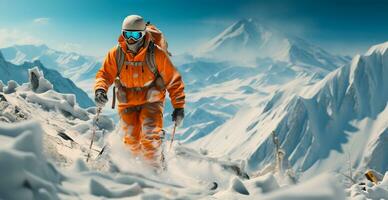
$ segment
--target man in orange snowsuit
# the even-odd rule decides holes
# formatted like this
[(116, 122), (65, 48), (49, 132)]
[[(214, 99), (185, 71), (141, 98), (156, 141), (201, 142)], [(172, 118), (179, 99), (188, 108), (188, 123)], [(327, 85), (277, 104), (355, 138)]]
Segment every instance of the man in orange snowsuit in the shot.
[[(174, 110), (172, 116), (173, 121), (178, 125), (182, 122), (184, 115), (185, 96), (184, 89), (184, 84), (179, 73), (173, 65), (166, 51), (154, 43), (155, 39), (147, 29), (147, 25), (141, 16), (131, 15), (124, 19), (122, 26), (122, 33), (118, 40), (119, 45), (111, 49), (106, 57), (102, 67), (96, 74), (95, 91), (95, 101), (98, 106), (104, 106), (108, 100), (107, 95), (108, 88), (115, 82), (116, 95), (119, 103), (118, 110), (121, 120), (124, 136), (123, 140), (130, 148), (134, 156), (143, 156), (152, 166), (161, 167), (163, 157), (161, 147), (163, 133), (162, 129), (163, 125), (163, 112), (166, 90), (168, 91)], [(123, 55), (120, 62), (119, 54)], [(154, 66), (154, 70), (149, 66)]]

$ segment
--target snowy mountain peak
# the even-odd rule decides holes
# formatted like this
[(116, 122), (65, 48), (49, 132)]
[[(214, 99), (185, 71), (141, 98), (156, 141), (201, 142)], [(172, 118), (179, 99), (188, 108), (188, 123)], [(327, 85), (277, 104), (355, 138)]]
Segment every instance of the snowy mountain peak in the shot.
[(225, 34), (220, 34), (222, 35), (226, 35), (226, 33), (233, 34), (235, 34), (234, 31), (242, 31), (242, 32), (251, 36), (257, 36), (258, 34), (263, 32), (263, 27), (257, 23), (256, 22), (256, 21), (251, 18), (247, 19), (243, 19), (238, 21), (234, 24), (230, 26), (230, 27), (226, 29)]
[(386, 42), (384, 43), (378, 44), (373, 46), (367, 51), (367, 55), (370, 55), (374, 53), (378, 53), (382, 55), (386, 54), (387, 52), (388, 46), (388, 42)]
[(239, 63), (255, 63), (258, 58), (270, 58), (276, 61), (288, 62), (303, 66), (315, 66), (330, 71), (346, 63), (348, 59), (338, 56), (333, 55), (319, 47), (295, 36), (290, 35), (258, 21), (253, 19), (242, 19), (231, 25), (218, 35), (202, 46), (194, 56), (196, 57), (210, 59), (225, 61), (236, 61)]
[[(224, 47), (233, 48), (235, 53), (239, 50), (243, 50), (245, 49), (253, 51), (258, 46), (260, 46), (263, 41), (264, 37), (264, 29), (260, 26), (252, 19), (242, 19), (233, 24), (227, 28), (220, 34), (208, 42), (203, 49), (202, 48), (203, 53), (209, 53), (212, 51), (223, 51)], [(235, 46), (238, 49), (234, 49)]]

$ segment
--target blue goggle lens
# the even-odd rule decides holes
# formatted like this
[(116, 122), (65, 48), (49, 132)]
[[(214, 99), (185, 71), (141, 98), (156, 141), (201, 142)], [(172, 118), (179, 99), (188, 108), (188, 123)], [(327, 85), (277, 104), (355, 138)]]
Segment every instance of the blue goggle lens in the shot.
[(143, 35), (144, 34), (140, 31), (124, 31), (123, 34), (126, 39), (134, 38), (132, 39), (136, 40), (139, 40)]

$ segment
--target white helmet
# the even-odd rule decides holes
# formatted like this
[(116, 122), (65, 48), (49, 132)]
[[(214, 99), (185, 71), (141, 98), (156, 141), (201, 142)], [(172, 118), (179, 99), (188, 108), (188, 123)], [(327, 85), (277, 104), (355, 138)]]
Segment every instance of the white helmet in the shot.
[(144, 20), (141, 16), (135, 15), (128, 15), (124, 20), (122, 24), (122, 30), (137, 31), (144, 31), (146, 28), (146, 24)]

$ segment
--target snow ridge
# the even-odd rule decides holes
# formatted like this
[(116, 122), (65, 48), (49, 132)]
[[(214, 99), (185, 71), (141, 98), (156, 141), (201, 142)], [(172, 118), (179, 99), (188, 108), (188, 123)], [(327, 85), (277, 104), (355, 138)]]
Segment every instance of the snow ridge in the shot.
[(21, 65), (15, 65), (3, 59), (2, 53), (0, 50), (0, 79), (3, 83), (7, 83), (9, 81), (15, 81), (20, 84), (27, 82), (29, 79), (29, 75), (28, 70), (36, 66), (45, 74), (45, 78), (50, 81), (53, 85), (54, 90), (63, 93), (68, 93), (75, 94), (78, 100), (79, 105), (84, 108), (94, 106), (94, 102), (90, 99), (86, 93), (75, 85), (71, 80), (63, 77), (58, 71), (54, 70), (48, 69), (38, 60), (31, 63), (25, 62)]

